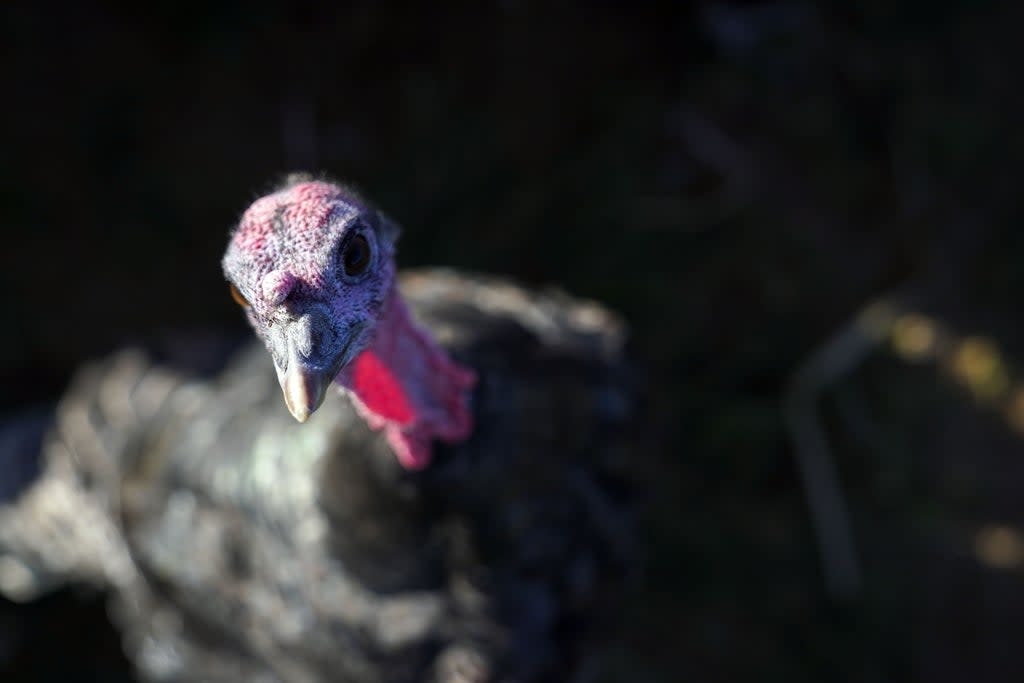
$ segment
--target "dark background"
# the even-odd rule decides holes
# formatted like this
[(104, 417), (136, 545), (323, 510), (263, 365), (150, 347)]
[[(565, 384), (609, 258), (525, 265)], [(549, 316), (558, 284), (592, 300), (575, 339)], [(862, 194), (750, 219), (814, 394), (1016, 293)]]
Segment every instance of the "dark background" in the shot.
[[(228, 230), (246, 205), (290, 169), (313, 169), (352, 181), (405, 225), (400, 257), (403, 265), (440, 264), (503, 274), (603, 301), (626, 316), (651, 384), (652, 453), (637, 465), (657, 478), (644, 527), (650, 550), (618, 644), (611, 650), (612, 681), (1012, 681), (1024, 676), (1024, 451), (1013, 401), (1024, 340), (1018, 293), (1024, 281), (1024, 237), (1019, 186), (1024, 150), (1021, 68), (1024, 5), (1012, 2), (855, 2), (553, 3), (508, 0), (404, 9), (373, 2), (275, 7), (258, 3), (152, 3), (127, 11), (90, 3), (5, 5), (0, 12), (0, 292), (0, 407), (8, 414), (55, 399), (80, 363), (124, 345), (245, 332), (218, 269)], [(940, 324), (951, 340), (944, 351), (914, 359), (898, 328), (851, 370), (825, 383), (822, 416), (850, 512), (865, 584), (853, 600), (828, 595), (782, 402), (796, 368), (865, 306), (894, 292), (925, 330)], [(123, 669), (115, 634), (104, 623), (101, 597), (67, 590), (28, 607), (3, 606), (0, 675), (5, 680), (115, 680)]]

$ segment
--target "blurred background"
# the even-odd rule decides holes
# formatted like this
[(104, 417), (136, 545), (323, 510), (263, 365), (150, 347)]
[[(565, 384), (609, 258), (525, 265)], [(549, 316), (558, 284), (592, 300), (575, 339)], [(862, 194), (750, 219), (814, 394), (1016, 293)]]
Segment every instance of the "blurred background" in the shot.
[[(1024, 341), (1019, 292), (1024, 284), (1024, 238), (1018, 176), (1024, 160), (1020, 71), (1024, 6), (1010, 2), (837, 2), (553, 3), (507, 0), (400, 9), (387, 3), (146, 3), (126, 12), (94, 3), (13, 3), (0, 9), (0, 146), (0, 286), (4, 294), (0, 358), (0, 410), (8, 414), (55, 401), (80, 363), (123, 346), (247, 334), (218, 267), (228, 231), (246, 205), (289, 170), (310, 169), (352, 181), (406, 226), (399, 257), (405, 266), (437, 264), (494, 273), (600, 300), (625, 315), (651, 386), (652, 452), (636, 464), (655, 480), (644, 527), (649, 554), (614, 656), (617, 681), (1017, 681), (1024, 675), (1024, 399), (1017, 386)], [(67, 590), (27, 606), (0, 604), (0, 679), (131, 680), (100, 596)], [(843, 518), (847, 511), (854, 553), (845, 555)], [(836, 591), (834, 567), (854, 578)], [(829, 463), (842, 486), (832, 490)]]

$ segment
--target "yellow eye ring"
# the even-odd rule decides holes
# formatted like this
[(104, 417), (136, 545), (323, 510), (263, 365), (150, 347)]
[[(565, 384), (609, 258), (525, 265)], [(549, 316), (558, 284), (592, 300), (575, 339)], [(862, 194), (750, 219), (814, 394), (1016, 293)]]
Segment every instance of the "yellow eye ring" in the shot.
[(233, 283), (229, 283), (231, 297), (237, 304), (244, 308), (249, 308), (250, 304), (241, 293), (238, 289)]

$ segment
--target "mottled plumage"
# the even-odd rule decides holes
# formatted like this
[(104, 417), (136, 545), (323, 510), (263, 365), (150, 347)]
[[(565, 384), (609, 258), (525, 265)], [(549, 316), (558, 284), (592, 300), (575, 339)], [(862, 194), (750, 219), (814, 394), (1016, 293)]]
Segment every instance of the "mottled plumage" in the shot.
[(455, 361), (477, 376), (471, 399), (474, 430), (460, 444), (435, 444), (431, 466), (417, 471), (400, 466), (385, 435), (369, 428), (346, 397), (331, 395), (305, 424), (297, 424), (283, 407), (270, 355), (256, 343), (242, 350), (216, 378), (197, 378), (152, 363), (139, 352), (126, 352), (82, 370), (59, 406), (43, 445), (45, 471), (17, 502), (0, 508), (0, 590), (24, 599), (61, 582), (82, 581), (109, 587), (127, 650), (146, 679), (162, 681), (568, 681), (601, 652), (590, 645), (626, 571), (636, 563), (627, 483), (638, 409), (632, 374), (623, 356), (624, 332), (618, 320), (601, 307), (555, 294), (532, 294), (501, 281), (431, 271), (406, 274), (400, 287), (411, 312)]

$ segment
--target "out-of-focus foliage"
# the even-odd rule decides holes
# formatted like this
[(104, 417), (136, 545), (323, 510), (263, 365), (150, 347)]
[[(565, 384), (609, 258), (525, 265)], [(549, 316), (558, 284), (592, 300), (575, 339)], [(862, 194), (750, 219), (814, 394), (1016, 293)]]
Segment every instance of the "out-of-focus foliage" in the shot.
[[(995, 350), (1011, 376), (1024, 344), (1017, 300), (1024, 274), (1018, 171), (1024, 158), (1019, 76), (1024, 8), (1010, 2), (708, 2), (658, 7), (616, 2), (563, 4), (507, 1), (400, 10), (369, 1), (275, 8), (257, 3), (157, 3), (124, 14), (96, 6), (5, 5), (0, 26), (4, 117), (0, 179), (0, 284), (6, 294), (0, 349), (0, 402), (5, 409), (54, 397), (80, 361), (131, 340), (241, 325), (217, 269), (227, 230), (247, 202), (288, 169), (310, 168), (353, 180), (404, 224), (401, 260), (504, 273), (603, 300), (628, 316), (651, 379), (658, 451), (642, 463), (663, 485), (651, 494), (649, 571), (636, 591), (626, 639), (614, 656), (621, 680), (657, 683), (678, 680), (1018, 680), (1023, 671), (1024, 591), (1020, 579), (1024, 445), (1000, 412), (976, 400), (969, 379)], [(867, 303), (894, 290), (908, 295), (913, 313), (977, 342), (956, 373), (919, 361), (922, 327), (905, 329), (827, 392), (824, 412), (852, 515), (866, 581), (862, 599), (841, 606), (828, 601), (780, 403), (790, 376), (812, 350)]]

